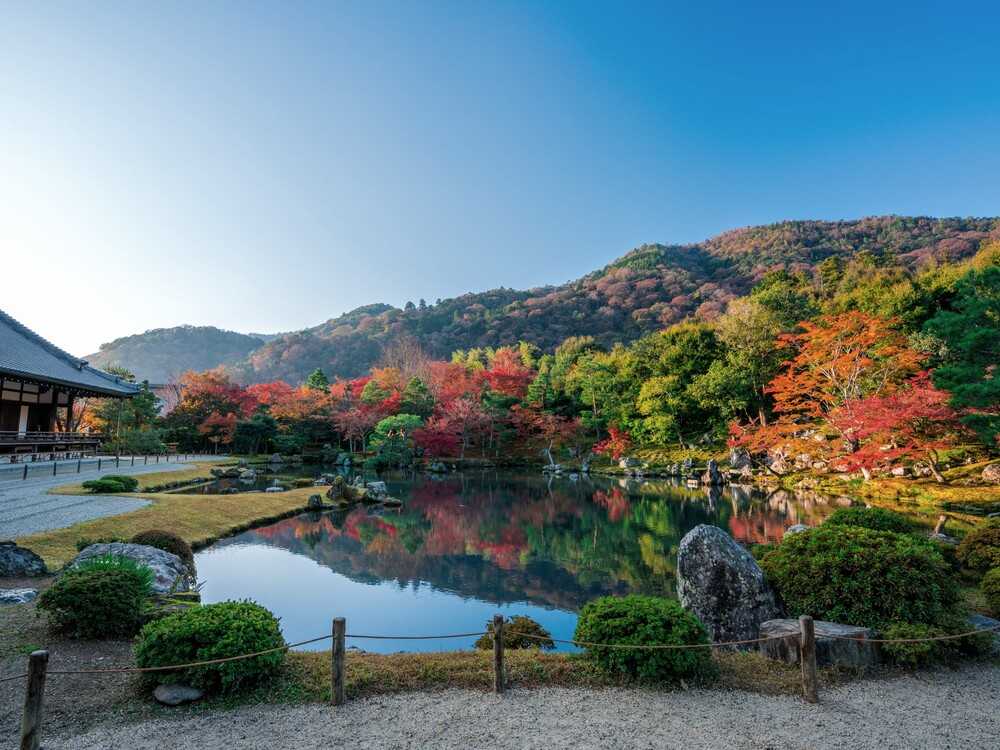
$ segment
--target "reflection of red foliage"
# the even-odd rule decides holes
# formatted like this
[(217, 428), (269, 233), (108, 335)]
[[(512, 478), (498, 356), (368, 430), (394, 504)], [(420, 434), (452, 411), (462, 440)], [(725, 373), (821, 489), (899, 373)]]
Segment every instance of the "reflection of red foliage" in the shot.
[(785, 518), (778, 516), (770, 516), (766, 514), (762, 514), (749, 517), (732, 516), (728, 523), (733, 538), (745, 544), (762, 544), (781, 541), (786, 527)]
[(619, 487), (613, 487), (610, 492), (599, 490), (595, 491), (593, 495), (593, 501), (607, 510), (609, 519), (613, 522), (617, 522), (621, 520), (629, 510), (630, 506), (628, 499)]

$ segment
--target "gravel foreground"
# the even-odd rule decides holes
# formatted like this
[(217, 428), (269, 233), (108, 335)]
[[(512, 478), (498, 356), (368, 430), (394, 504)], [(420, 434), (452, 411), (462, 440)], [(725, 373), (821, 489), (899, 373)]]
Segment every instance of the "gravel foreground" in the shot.
[(126, 726), (100, 727), (73, 738), (43, 738), (43, 747), (93, 750), (109, 748), (154, 749), (168, 747), (178, 750), (210, 747), (308, 750), (323, 748), (443, 748), (537, 749), (682, 748), (689, 750), (724, 748), (807, 748), (811, 750), (869, 748), (1000, 748), (1000, 665), (988, 664), (951, 671), (928, 672), (891, 679), (861, 681), (822, 693), (820, 705), (810, 706), (795, 698), (711, 690), (664, 692), (619, 689), (599, 690), (564, 689), (512, 690), (502, 697), (469, 691), (405, 694), (353, 701), (338, 710), (327, 706), (259, 706), (212, 714), (192, 712)]

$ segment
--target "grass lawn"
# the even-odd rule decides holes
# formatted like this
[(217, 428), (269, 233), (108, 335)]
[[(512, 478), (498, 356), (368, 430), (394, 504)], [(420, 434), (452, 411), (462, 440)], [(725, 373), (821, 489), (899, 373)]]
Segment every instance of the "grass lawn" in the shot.
[[(86, 521), (67, 528), (37, 533), (19, 538), (17, 542), (39, 554), (53, 571), (77, 555), (76, 542), (83, 538), (118, 538), (129, 539), (138, 532), (153, 529), (163, 529), (179, 535), (196, 548), (206, 546), (218, 539), (260, 524), (302, 511), (306, 508), (309, 496), (318, 492), (315, 487), (307, 487), (279, 493), (250, 492), (231, 495), (214, 495), (135, 492), (128, 495), (150, 500), (151, 505), (129, 513)], [(148, 475), (150, 483), (155, 484), (157, 476), (175, 478), (183, 471)]]
[[(435, 653), (375, 654), (348, 652), (345, 662), (346, 693), (349, 699), (390, 693), (458, 688), (487, 691), (492, 690), (492, 652), (467, 650)], [(550, 687), (600, 688), (628, 685), (624, 678), (603, 674), (584, 655), (543, 653), (533, 650), (508, 650), (505, 654), (508, 686), (523, 688)], [(331, 700), (331, 667), (329, 651), (289, 653), (279, 677), (238, 697), (217, 699), (223, 704), (325, 702)], [(801, 675), (799, 667), (769, 660), (755, 653), (718, 652), (715, 657), (719, 670), (719, 679), (706, 683), (716, 687), (775, 695), (801, 695)], [(852, 672), (821, 668), (820, 679), (823, 687), (841, 683), (855, 676)], [(662, 684), (650, 686), (657, 689), (677, 689), (677, 685)]]

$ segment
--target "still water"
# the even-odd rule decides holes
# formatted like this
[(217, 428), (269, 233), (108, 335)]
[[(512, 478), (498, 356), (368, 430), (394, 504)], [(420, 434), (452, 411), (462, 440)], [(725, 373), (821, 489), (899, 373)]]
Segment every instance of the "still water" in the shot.
[[(674, 596), (677, 547), (684, 534), (699, 523), (716, 524), (747, 545), (779, 540), (790, 524), (815, 524), (848, 500), (794, 495), (783, 490), (767, 495), (736, 486), (715, 490), (681, 488), (668, 481), (640, 482), (597, 477), (574, 480), (529, 474), (489, 471), (435, 477), (390, 475), (385, 478), (391, 495), (405, 502), (400, 510), (357, 508), (347, 513), (308, 513), (223, 540), (197, 554), (196, 563), (205, 603), (250, 597), (279, 615), (286, 640), (293, 642), (329, 633), (333, 616), (347, 617), (348, 633), (422, 635), (481, 631), (495, 613), (529, 615), (558, 638), (572, 638), (578, 609), (590, 599), (607, 594), (639, 593)], [(353, 641), (347, 644), (378, 652), (445, 650), (471, 647), (472, 638), (450, 641)], [(329, 648), (327, 641), (313, 647)]]

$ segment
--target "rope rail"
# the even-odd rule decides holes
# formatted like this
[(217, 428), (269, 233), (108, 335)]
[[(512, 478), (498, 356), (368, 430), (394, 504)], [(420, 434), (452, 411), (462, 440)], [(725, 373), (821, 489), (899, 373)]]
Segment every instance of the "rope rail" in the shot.
[[(130, 667), (72, 670), (47, 670), (48, 675), (60, 675), (142, 673), (173, 671), (249, 659), (323, 641), (334, 637), (329, 634), (252, 653), (175, 665), (142, 668)], [(677, 650), (724, 647), (757, 644), (773, 640), (797, 638), (799, 634), (789, 634), (723, 642), (691, 644), (630, 644), (600, 643), (567, 639), (557, 639), (525, 633), (512, 629), (511, 633), (527, 639), (573, 645), (577, 647), (644, 650)], [(999, 631), (999, 625), (955, 634), (917, 638), (900, 638), (892, 639), (864, 638), (823, 634), (823, 638), (871, 643), (911, 643), (953, 640)], [(403, 636), (390, 635), (346, 634), (345, 638), (388, 640), (436, 640), (453, 639), (491, 635), (490, 631), (439, 635)], [(0, 678), (0, 683), (27, 678), (27, 672)]]

